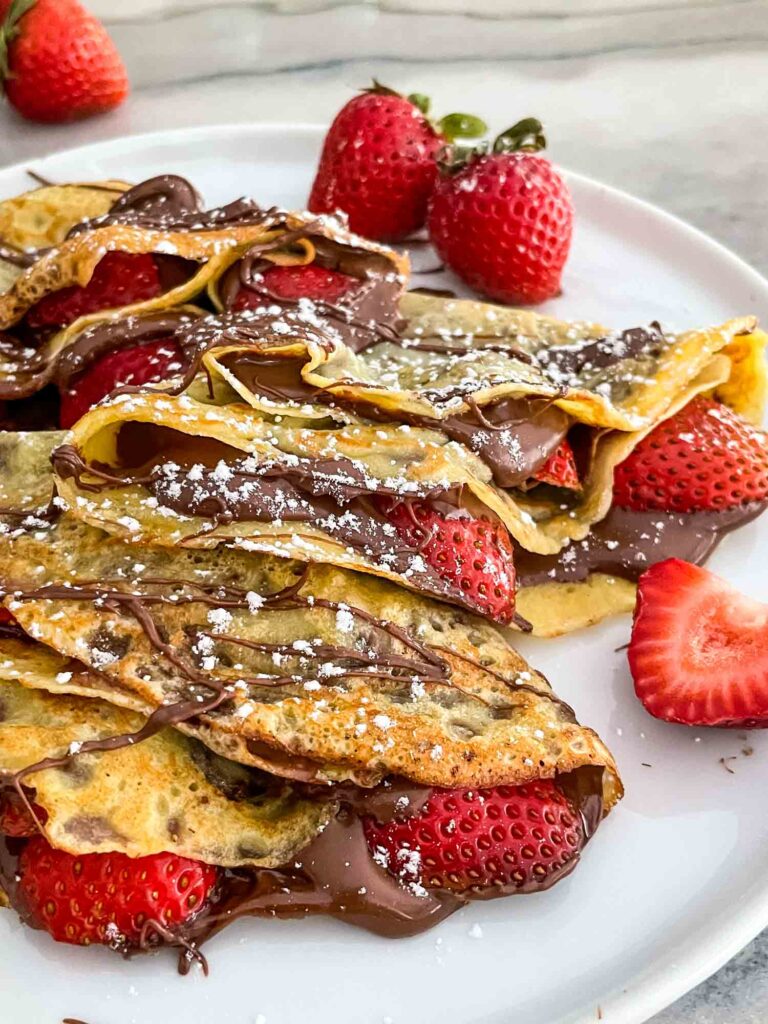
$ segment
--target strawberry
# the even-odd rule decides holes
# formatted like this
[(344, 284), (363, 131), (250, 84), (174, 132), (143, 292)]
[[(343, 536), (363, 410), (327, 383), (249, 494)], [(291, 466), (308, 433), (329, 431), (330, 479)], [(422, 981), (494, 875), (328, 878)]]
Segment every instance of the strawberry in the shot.
[(128, 94), (128, 80), (125, 67), (112, 41), (101, 23), (74, 0), (0, 0), (0, 81), (10, 102), (23, 117), (44, 122), (63, 122), (107, 111), (119, 105)]
[[(34, 836), (38, 831), (35, 821), (24, 803), (16, 791), (11, 789), (0, 790), (0, 835), (15, 838)], [(46, 821), (47, 816), (45, 811), (33, 802), (32, 807), (38, 819), (42, 822)]]
[(485, 517), (477, 518), (466, 515), (451, 517), (444, 516), (426, 503), (380, 499), (379, 507), (400, 536), (408, 545), (418, 549), (421, 556), (440, 576), (461, 590), (464, 600), (482, 614), (502, 623), (512, 621), (515, 609), (515, 575), (511, 542), (504, 526)]
[(216, 867), (165, 852), (133, 859), (121, 853), (92, 854), (76, 856), (51, 847), (41, 835), (29, 840), (20, 855), (18, 867), (20, 893), (35, 919), (58, 941), (82, 945), (94, 943), (137, 946), (147, 921), (157, 921), (163, 928), (174, 929), (196, 916), (209, 900), (217, 880)]
[(368, 816), (362, 820), (367, 843), (376, 861), (407, 883), (464, 894), (494, 895), (494, 890), (544, 888), (575, 864), (585, 840), (582, 820), (552, 780), (542, 780), (515, 787), (507, 786), (476, 790), (434, 789), (420, 814), (404, 820), (395, 819), (383, 824)]
[(569, 253), (573, 222), (573, 209), (570, 194), (562, 177), (538, 151), (545, 145), (541, 124), (533, 118), (522, 121), (497, 138), (490, 153), (487, 147), (463, 154), (442, 166), (442, 174), (430, 200), (427, 224), (432, 242), (447, 266), (479, 293), (504, 303), (537, 303), (559, 294), (562, 271)]
[(575, 490), (579, 490), (581, 486), (573, 450), (568, 440), (564, 438), (556, 449), (533, 476), (538, 481), (558, 487)]
[(613, 500), (617, 506), (633, 509), (685, 512), (728, 508), (768, 498), (768, 436), (742, 419), (725, 405), (704, 397), (697, 397), (674, 415), (661, 423), (639, 443), (627, 459), (615, 468)]
[(4, 607), (0, 605), (0, 624), (11, 624), (16, 623), (15, 617)]
[(332, 304), (336, 303), (349, 291), (360, 284), (358, 279), (331, 269), (325, 269), (313, 264), (301, 266), (273, 266), (262, 272), (254, 283), (255, 287), (251, 289), (243, 288), (238, 294), (233, 305), (234, 311), (261, 306), (265, 301), (265, 294), (257, 289), (262, 285), (264, 290), (276, 298), (293, 301), (303, 298), (323, 301)]
[(131, 254), (117, 251), (107, 253), (95, 267), (90, 281), (84, 286), (69, 286), (49, 294), (38, 301), (26, 314), (27, 325), (32, 328), (50, 327), (61, 328), (70, 324), (80, 317), (107, 309), (125, 306), (153, 299), (162, 293), (161, 282), (153, 256), (149, 254)]
[(649, 713), (666, 721), (701, 726), (768, 726), (768, 606), (744, 596), (724, 580), (705, 569), (675, 558), (652, 565), (640, 578), (628, 657), (636, 694)]
[(91, 408), (117, 388), (126, 385), (139, 385), (163, 380), (180, 372), (183, 368), (184, 362), (181, 350), (173, 340), (165, 339), (145, 344), (116, 350), (104, 356), (73, 380), (70, 387), (61, 391), (60, 425), (67, 430)]
[(327, 134), (309, 200), (309, 209), (318, 213), (332, 213), (340, 209), (347, 214), (351, 230), (373, 239), (395, 241), (405, 238), (424, 225), (428, 198), (437, 180), (436, 154), (455, 136), (476, 137), (485, 133), (486, 127), (479, 119), (465, 115), (449, 115), (435, 125), (427, 117), (429, 100), (417, 93), (406, 97), (375, 82), (373, 86), (352, 99), (338, 113)]

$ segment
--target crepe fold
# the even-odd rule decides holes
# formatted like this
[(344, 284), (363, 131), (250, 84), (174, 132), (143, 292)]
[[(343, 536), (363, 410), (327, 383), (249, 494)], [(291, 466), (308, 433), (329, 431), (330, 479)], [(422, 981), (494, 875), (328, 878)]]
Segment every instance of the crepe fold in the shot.
[[(225, 464), (245, 452), (274, 477), (286, 455), (318, 468), (318, 459), (352, 460), (371, 492), (453, 501), (448, 492), (461, 489), (474, 509), (503, 523), (520, 548), (541, 555), (556, 554), (566, 543), (583, 540), (611, 507), (613, 470), (648, 431), (699, 393), (710, 391), (754, 419), (759, 414), (765, 394), (764, 336), (747, 316), (715, 328), (669, 337), (652, 330), (653, 347), (622, 356), (631, 342), (615, 339), (572, 341), (567, 358), (586, 360), (574, 385), (554, 384), (543, 368), (496, 349), (488, 353), (489, 366), (482, 370), (483, 349), (457, 357), (433, 352), (417, 388), (412, 350), (402, 348), (400, 367), (410, 386), (393, 384), (378, 361), (367, 369), (367, 353), (356, 354), (324, 337), (322, 329), (297, 316), (252, 311), (239, 317), (202, 318), (178, 332), (194, 346), (211, 388), (194, 381), (187, 394), (120, 396), (86, 415), (76, 427), (72, 441), (79, 457), (118, 476), (130, 464), (121, 438), (144, 437), (140, 452), (158, 459), (185, 435), (199, 440), (185, 443), (187, 463), (204, 437), (230, 448), (216, 451)], [(392, 576), (377, 553), (329, 536), (316, 517), (285, 532), (284, 525), (221, 505), (229, 520), (225, 526), (193, 514), (187, 503), (185, 523), (144, 484), (99, 486), (99, 497), (91, 492), (95, 482), (73, 473), (65, 460), (56, 459), (58, 485), (79, 516), (109, 531), (157, 543), (209, 545), (220, 539), (237, 539), (292, 556), (320, 559)], [(531, 487), (532, 475), (566, 437), (572, 438), (584, 471), (580, 489), (568, 491), (544, 484)], [(543, 318), (501, 310), (497, 317), (538, 332), (546, 366), (568, 326)], [(466, 382), (477, 372), (462, 396), (446, 399), (446, 387), (431, 384), (438, 354), (448, 376), (456, 372)], [(450, 302), (479, 316), (483, 304)], [(489, 421), (499, 409), (510, 422)], [(607, 361), (598, 372), (596, 351)], [(144, 425), (158, 427), (151, 436)]]
[(223, 756), (283, 776), (314, 782), (350, 780), (368, 787), (393, 774), (425, 785), (469, 787), (519, 783), (567, 773), (588, 765), (603, 767), (605, 805), (609, 808), (621, 793), (614, 762), (597, 735), (577, 724), (572, 712), (498, 631), (480, 620), (382, 581), (327, 566), (309, 566), (241, 551), (212, 551), (128, 546), (65, 514), (48, 526), (9, 521), (2, 578), (9, 608), (27, 634), (94, 672), (94, 693), (145, 714), (172, 706), (183, 706), (174, 724)]
[[(135, 858), (166, 851), (225, 867), (274, 867), (286, 862), (321, 830), (336, 808), (331, 798), (301, 799), (289, 783), (219, 757), (198, 741), (168, 727), (138, 743), (103, 752), (77, 751), (87, 743), (114, 736), (139, 733), (147, 721), (141, 715), (93, 697), (71, 696), (75, 693), (91, 694), (95, 688), (86, 667), (32, 640), (0, 638), (0, 780), (20, 772), (25, 790), (32, 792), (44, 834), (51, 844), (73, 854), (119, 851)], [(49, 759), (54, 762), (24, 775), (24, 770)]]
[[(114, 192), (97, 194), (110, 196), (113, 204), (105, 214), (71, 228), (67, 236), (52, 247), (38, 250), (30, 266), (16, 269), (0, 299), (0, 398), (11, 400), (30, 396), (54, 379), (60, 385), (106, 351), (155, 339), (145, 331), (136, 338), (130, 328), (115, 330), (133, 318), (161, 314), (198, 301), (206, 303), (208, 290), (224, 276), (252, 270), (260, 280), (262, 267), (303, 265), (322, 259), (323, 265), (343, 266), (353, 284), (348, 304), (338, 318), (337, 342), (375, 331), (376, 336), (397, 318), (397, 301), (409, 266), (405, 257), (352, 235), (335, 219), (260, 207), (251, 200), (241, 200), (218, 209), (204, 212), (190, 184), (165, 175), (158, 186), (150, 182), (130, 189), (114, 201)], [(49, 296), (73, 286), (87, 287), (103, 258), (110, 253), (151, 255), (159, 278), (159, 293), (150, 298), (82, 315), (69, 324), (40, 326), (35, 319), (37, 305)], [(107, 337), (94, 346), (91, 337), (98, 325), (113, 326)], [(79, 340), (79, 359), (61, 368), (58, 364)]]

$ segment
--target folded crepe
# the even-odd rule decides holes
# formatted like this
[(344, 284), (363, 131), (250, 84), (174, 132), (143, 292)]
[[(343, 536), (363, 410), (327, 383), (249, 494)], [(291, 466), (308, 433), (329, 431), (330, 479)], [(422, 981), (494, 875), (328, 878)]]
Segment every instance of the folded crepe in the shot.
[[(371, 381), (386, 378), (378, 360), (376, 374), (365, 369), (367, 355), (336, 344), (297, 312), (255, 310), (191, 321), (176, 332), (191, 359), (186, 379), (113, 398), (84, 417), (53, 458), (59, 491), (85, 521), (136, 542), (207, 547), (219, 542), (345, 566), (382, 575), (455, 603), (468, 605), (469, 597), (444, 579), (388, 526), (381, 500), (419, 501), (456, 515), (468, 512), (504, 524), (514, 542), (520, 616), (542, 634), (567, 631), (632, 605), (635, 579), (654, 543), (648, 539), (648, 516), (611, 510), (613, 470), (651, 429), (701, 393), (711, 393), (753, 419), (760, 414), (765, 395), (764, 334), (754, 330), (751, 317), (677, 336), (665, 336), (657, 329), (596, 341), (597, 327), (563, 347), (567, 324), (498, 308), (499, 338), (516, 338), (512, 352), (497, 344), (489, 356), (494, 367), (472, 378), (466, 367), (479, 366), (484, 351), (467, 350), (460, 356), (430, 353), (430, 371), (405, 363), (410, 384), (380, 388)], [(669, 552), (702, 560), (721, 535), (756, 512), (749, 507), (727, 516), (670, 517)], [(531, 473), (567, 435), (582, 455), (583, 478), (577, 491), (532, 483)], [(440, 357), (446, 375), (454, 373), (477, 389), (460, 397), (428, 384)], [(565, 349), (575, 379), (568, 385), (547, 380), (547, 369)], [(486, 316), (493, 307), (452, 301), (442, 307), (460, 314), (465, 334), (469, 313)], [(538, 354), (541, 366), (518, 359), (525, 317), (530, 360)], [(595, 535), (605, 536), (598, 554), (581, 555)], [(189, 379), (201, 365), (207, 375)]]
[[(96, 189), (98, 197), (109, 196), (106, 212), (71, 225), (75, 209), (93, 214), (102, 208), (88, 204), (95, 188), (74, 188), (78, 201), (68, 204), (58, 195), (66, 211), (40, 234), (57, 239), (54, 245), (21, 252), (14, 278), (0, 297), (0, 399), (24, 399), (57, 378), (57, 363), (76, 339), (93, 326), (138, 315), (163, 312), (196, 299), (205, 302), (207, 287), (227, 274), (249, 271), (258, 274), (260, 267), (318, 264), (325, 268), (341, 267), (351, 286), (342, 308), (335, 309), (338, 339), (354, 340), (358, 335), (367, 342), (385, 333), (397, 317), (396, 301), (402, 288), (408, 261), (387, 249), (351, 235), (336, 219), (262, 208), (246, 198), (212, 210), (205, 210), (198, 194), (186, 179), (164, 174), (119, 193)], [(151, 256), (153, 278), (137, 301), (120, 303), (118, 291), (115, 301), (65, 322), (47, 304), (65, 289), (88, 286), (102, 260), (111, 253), (130, 257)], [(23, 226), (27, 223), (16, 208), (24, 198), (10, 201), (8, 257), (10, 240), (41, 240)], [(71, 224), (65, 238), (60, 239), (62, 224)], [(113, 331), (110, 346), (116, 347), (119, 339)]]
[[(434, 786), (467, 789), (553, 778), (581, 815), (586, 839), (622, 794), (614, 759), (594, 732), (577, 724), (573, 712), (497, 630), (479, 619), (389, 583), (340, 569), (245, 552), (178, 549), (126, 544), (65, 513), (59, 499), (46, 503), (51, 481), (45, 470), (46, 452), (61, 438), (38, 434), (0, 435), (0, 520), (5, 540), (0, 590), (15, 620), (0, 628), (0, 777), (32, 806), (50, 843), (75, 854), (116, 850), (138, 857), (156, 851), (178, 852), (235, 872), (222, 874), (216, 904), (184, 931), (165, 938), (186, 947), (244, 913), (335, 913), (384, 934), (412, 934), (436, 922), (468, 899), (404, 884), (370, 857), (360, 824), (367, 814), (384, 821), (410, 804), (416, 814)], [(14, 904), (12, 854), (0, 852), (0, 876)], [(484, 892), (484, 897), (541, 887), (528, 882)]]
[[(222, 758), (198, 741), (168, 727), (138, 743), (92, 753), (81, 748), (123, 735), (139, 733), (147, 721), (142, 715), (96, 698), (69, 695), (79, 690), (89, 694), (89, 673), (84, 666), (28, 638), (1, 637), (0, 642), (0, 701), (4, 712), (0, 726), (0, 782), (20, 772), (26, 789), (32, 790), (43, 834), (53, 846), (73, 854), (120, 852), (135, 858), (166, 851), (225, 867), (276, 867), (287, 862), (327, 824), (335, 808), (330, 793), (325, 800), (302, 798), (288, 782)], [(24, 775), (25, 770), (48, 760), (48, 766)], [(70, 761), (68, 752), (80, 748), (80, 754)]]

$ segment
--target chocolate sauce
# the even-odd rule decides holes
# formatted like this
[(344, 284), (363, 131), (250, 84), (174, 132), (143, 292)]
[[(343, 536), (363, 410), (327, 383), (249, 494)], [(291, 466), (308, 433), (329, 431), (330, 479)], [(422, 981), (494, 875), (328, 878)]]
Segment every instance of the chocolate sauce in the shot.
[[(354, 549), (390, 572), (400, 574), (419, 590), (457, 603), (483, 614), (485, 609), (450, 580), (442, 577), (419, 553), (430, 537), (424, 532), (423, 543), (410, 543), (398, 534), (380, 505), (381, 499), (404, 500), (400, 490), (367, 476), (362, 465), (345, 458), (278, 458), (265, 464), (212, 439), (196, 438), (173, 431), (168, 441), (161, 433), (165, 428), (129, 423), (118, 435), (118, 453), (126, 469), (108, 468), (86, 463), (73, 445), (62, 445), (53, 452), (52, 463), (59, 478), (75, 480), (81, 490), (95, 493), (111, 488), (132, 485), (143, 486), (160, 505), (180, 515), (211, 520), (207, 532), (234, 522), (309, 523), (325, 532), (341, 545)], [(404, 501), (429, 501), (454, 512), (459, 506), (457, 496), (438, 487), (412, 488)]]
[[(266, 305), (282, 308), (308, 308), (329, 322), (335, 332), (352, 351), (359, 352), (380, 340), (395, 341), (403, 324), (398, 311), (398, 301), (402, 288), (402, 282), (394, 264), (383, 254), (332, 241), (320, 234), (310, 225), (278, 237), (267, 243), (256, 243), (222, 277), (218, 284), (219, 298), (226, 310), (232, 310), (243, 293), (262, 298)], [(359, 282), (335, 302), (318, 299), (287, 299), (270, 290), (264, 274), (275, 265), (265, 257), (269, 252), (286, 249), (293, 237), (296, 241), (307, 239), (315, 249), (314, 265), (344, 274)]]
[(586, 579), (590, 573), (599, 572), (635, 581), (650, 566), (667, 558), (675, 557), (697, 564), (703, 563), (726, 534), (753, 519), (765, 509), (766, 503), (754, 502), (739, 507), (720, 510), (683, 513), (672, 513), (611, 508), (605, 519), (593, 525), (586, 540), (572, 542), (556, 555), (541, 555), (532, 553), (515, 544), (514, 558), (518, 585), (529, 586), (551, 582), (576, 582)]
[(252, 200), (243, 198), (218, 208), (205, 211), (201, 198), (189, 181), (178, 175), (167, 174), (157, 176), (133, 186), (118, 197), (107, 214), (81, 223), (70, 230), (70, 237), (83, 231), (114, 224), (126, 224), (142, 228), (163, 231), (202, 231), (257, 224), (271, 225), (279, 223), (286, 216), (274, 208), (264, 209)]

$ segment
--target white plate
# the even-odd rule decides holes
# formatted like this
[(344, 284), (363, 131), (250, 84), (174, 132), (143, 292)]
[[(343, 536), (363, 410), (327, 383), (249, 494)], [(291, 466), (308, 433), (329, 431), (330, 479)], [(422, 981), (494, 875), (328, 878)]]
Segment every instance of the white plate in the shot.
[[(626, 617), (560, 641), (523, 640), (521, 647), (586, 723), (597, 729), (615, 753), (627, 787), (626, 799), (601, 828), (574, 875), (548, 893), (470, 906), (423, 937), (386, 941), (334, 921), (317, 919), (299, 922), (243, 921), (210, 943), (211, 977), (177, 978), (171, 952), (126, 963), (103, 949), (74, 950), (21, 927), (11, 914), (0, 914), (0, 1017), (9, 1024), (52, 1023), (67, 1015), (97, 1024), (308, 1024), (594, 1024), (639, 1024), (710, 974), (768, 924), (768, 816), (764, 812), (766, 735), (668, 726), (649, 718), (634, 698), (624, 652), (614, 652), (629, 637)], [(679, 327), (706, 324), (751, 311), (768, 317), (768, 283), (724, 248), (648, 204), (571, 174), (578, 229), (561, 296), (545, 308), (567, 317), (595, 319), (621, 328), (657, 318)], [(307, 126), (244, 126), (166, 132), (87, 147), (34, 162), (34, 169), (55, 179), (142, 178), (168, 170), (188, 175), (213, 203), (248, 192), (268, 204), (303, 205), (319, 147), (321, 130)], [(726, 541), (710, 564), (755, 597), (768, 598), (768, 528), (754, 523)], [(0, 197), (30, 187), (22, 167), (0, 170)]]

